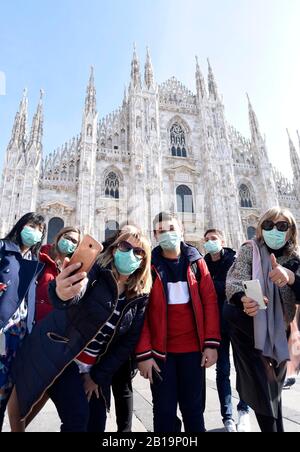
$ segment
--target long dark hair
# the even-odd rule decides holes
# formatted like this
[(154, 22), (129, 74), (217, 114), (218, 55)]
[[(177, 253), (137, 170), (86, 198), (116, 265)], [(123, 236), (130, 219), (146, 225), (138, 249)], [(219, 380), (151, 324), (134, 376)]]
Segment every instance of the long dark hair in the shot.
[(38, 226), (43, 225), (43, 230), (41, 242), (33, 246), (30, 250), (33, 255), (37, 256), (41, 246), (44, 240), (46, 232), (46, 226), (44, 216), (32, 212), (26, 214), (21, 218), (17, 222), (12, 229), (6, 236), (3, 240), (11, 241), (20, 246), (21, 248), (23, 244), (21, 237), (21, 232), (26, 225), (30, 223)]

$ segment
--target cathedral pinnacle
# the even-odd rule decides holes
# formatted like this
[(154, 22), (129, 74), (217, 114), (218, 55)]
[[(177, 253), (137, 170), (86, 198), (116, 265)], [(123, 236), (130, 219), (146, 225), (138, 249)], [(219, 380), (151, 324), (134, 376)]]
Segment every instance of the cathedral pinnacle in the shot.
[(90, 71), (90, 76), (86, 92), (85, 108), (85, 112), (86, 114), (91, 113), (95, 116), (97, 112), (96, 109), (96, 91), (94, 77), (94, 68), (92, 65)]
[(290, 156), (291, 162), (294, 178), (295, 181), (300, 182), (300, 158), (295, 146), (290, 135), (289, 130), (287, 130), (288, 138), (289, 138)]
[(41, 88), (40, 92), (40, 96), (37, 108), (37, 110), (33, 118), (32, 126), (30, 136), (30, 144), (34, 143), (36, 144), (40, 144), (42, 143), (43, 131), (43, 100), (44, 92)]
[(136, 45), (134, 42), (134, 48), (133, 57), (131, 65), (131, 88), (136, 89), (141, 89), (142, 86), (141, 81), (140, 66), (136, 50)]
[(253, 108), (248, 93), (247, 95), (248, 103), (249, 117), (250, 127), (252, 140), (254, 143), (258, 143), (259, 141), (263, 142), (264, 141), (261, 134), (259, 124), (256, 113), (255, 112)]
[(150, 54), (149, 48), (147, 46), (147, 53), (145, 67), (145, 84), (149, 91), (154, 85), (154, 74), (153, 67)]
[(204, 77), (200, 69), (198, 57), (196, 56), (196, 82), (198, 97), (199, 95), (201, 99), (203, 99), (207, 97), (207, 95), (205, 83)]
[(24, 150), (25, 146), (27, 129), (28, 104), (28, 91), (26, 87), (23, 91), (23, 95), (20, 103), (19, 110), (16, 114), (10, 142), (9, 147), (15, 143), (20, 149), (20, 147)]
[(208, 82), (210, 98), (214, 100), (218, 100), (219, 98), (218, 93), (218, 89), (217, 85), (209, 59), (208, 60)]

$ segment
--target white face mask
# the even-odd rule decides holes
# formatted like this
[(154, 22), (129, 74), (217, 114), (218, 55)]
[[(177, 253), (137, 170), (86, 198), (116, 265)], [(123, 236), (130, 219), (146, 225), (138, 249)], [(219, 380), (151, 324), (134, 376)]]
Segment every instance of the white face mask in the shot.
[(158, 242), (162, 249), (168, 251), (173, 251), (177, 249), (180, 245), (181, 241), (181, 236), (175, 231), (171, 231), (169, 232), (165, 232), (159, 235)]
[(206, 242), (205, 241), (204, 247), (207, 253), (212, 254), (210, 255), (218, 254), (222, 249), (222, 245), (220, 241), (221, 240), (210, 240)]

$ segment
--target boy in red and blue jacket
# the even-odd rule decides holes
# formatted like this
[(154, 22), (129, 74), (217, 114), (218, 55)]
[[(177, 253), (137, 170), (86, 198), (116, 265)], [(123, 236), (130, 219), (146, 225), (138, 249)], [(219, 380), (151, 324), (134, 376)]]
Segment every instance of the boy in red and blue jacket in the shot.
[(154, 232), (159, 245), (152, 253), (153, 286), (143, 329), (136, 351), (138, 365), (141, 375), (150, 380), (153, 398), (154, 432), (178, 432), (177, 404), (179, 404), (186, 432), (205, 432), (203, 413), (205, 406), (205, 369), (215, 364), (217, 360), (217, 349), (220, 343), (220, 326), (216, 292), (205, 262), (198, 250), (182, 242), (182, 228), (174, 215), (163, 212), (154, 219)]

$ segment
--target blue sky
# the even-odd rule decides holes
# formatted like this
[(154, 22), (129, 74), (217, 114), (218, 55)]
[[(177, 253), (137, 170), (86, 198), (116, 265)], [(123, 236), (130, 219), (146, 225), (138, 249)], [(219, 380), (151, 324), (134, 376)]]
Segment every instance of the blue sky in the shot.
[(45, 111), (44, 144), (45, 152), (50, 152), (80, 131), (83, 105), (90, 64), (95, 66), (98, 106), (101, 117), (121, 105), (125, 85), (129, 80), (133, 42), (136, 42), (142, 66), (145, 58), (146, 46), (150, 47), (156, 79), (159, 83), (174, 75), (195, 92), (195, 55), (198, 55), (203, 72), (207, 74), (206, 57), (210, 58), (225, 104), (227, 119), (245, 135), (249, 136), (247, 105), (245, 93), (248, 92), (258, 116), (262, 131), (266, 134), (270, 158), (286, 175), (290, 174), (287, 139), (285, 129), (289, 128), (296, 143), (296, 129), (300, 127), (300, 0), (161, 0), (25, 0), (0, 0), (0, 70), (6, 74), (6, 95), (0, 97), (0, 166), (10, 135), (14, 118), (24, 86), (29, 89), (29, 111), (31, 119), (37, 104), (40, 87), (45, 90)]

